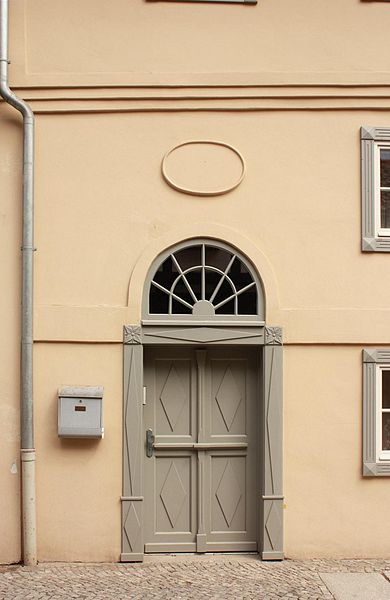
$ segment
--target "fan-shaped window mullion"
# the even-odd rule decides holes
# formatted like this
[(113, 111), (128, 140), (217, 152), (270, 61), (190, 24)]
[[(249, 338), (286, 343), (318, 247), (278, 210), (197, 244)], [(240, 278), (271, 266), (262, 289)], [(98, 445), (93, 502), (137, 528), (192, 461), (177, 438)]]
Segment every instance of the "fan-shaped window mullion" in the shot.
[(159, 289), (164, 292), (168, 294), (170, 298), (169, 305), (169, 310), (171, 311), (172, 298), (176, 299), (178, 301), (189, 308), (192, 309), (192, 305), (182, 299), (174, 293), (172, 292), (172, 288), (169, 290), (163, 286), (152, 280), (152, 284)]
[(157, 268), (154, 276), (150, 283), (149, 298), (149, 310), (151, 315), (164, 314), (174, 317), (182, 314), (185, 319), (192, 315), (196, 318), (200, 316), (205, 317), (213, 316), (217, 312), (216, 318), (226, 315), (237, 317), (257, 315), (260, 307), (262, 311), (261, 297), (259, 298), (258, 285), (252, 270), (240, 256), (231, 249), (219, 244), (202, 240), (190, 245), (181, 246), (170, 254), (166, 254), (164, 259)]
[(171, 291), (167, 289), (163, 286), (154, 281), (150, 282), (157, 288), (164, 292), (168, 294), (169, 298), (169, 314), (172, 314), (172, 298), (173, 298), (187, 307), (191, 309), (192, 309), (192, 305), (187, 302), (175, 294)]
[[(229, 262), (225, 270), (222, 274), (222, 276), (213, 293), (211, 297), (210, 298), (210, 302), (213, 303), (213, 301), (217, 294), (224, 280), (228, 277), (227, 274), (229, 271), (237, 255), (233, 255), (233, 256)], [(234, 289), (236, 289), (235, 287), (234, 285)]]
[[(184, 272), (178, 262), (174, 254), (172, 254), (172, 259), (180, 274), (190, 294), (194, 301), (195, 302), (199, 301), (195, 294), (186, 277)], [(172, 284), (171, 290), (173, 290), (179, 279), (180, 278), (176, 278), (173, 285)]]
[(152, 285), (164, 292), (170, 295), (170, 290), (169, 290), (160, 284), (155, 281), (151, 281)]
[[(234, 293), (236, 293), (237, 289), (234, 282), (229, 276), (225, 274), (219, 269), (215, 267), (208, 266), (207, 268), (208, 270), (217, 272), (221, 274), (222, 276), (222, 284), (226, 279), (230, 285)], [(213, 299), (214, 299), (216, 295), (214, 292), (213, 295)], [(218, 284), (219, 288), (220, 288), (219, 282)], [(212, 302), (211, 298), (209, 302)]]
[(201, 252), (202, 260), (202, 268), (201, 272), (202, 276), (201, 293), (201, 300), (205, 300), (206, 289), (205, 274), (205, 254), (206, 256), (205, 248), (205, 244), (202, 244), (202, 254)]
[(189, 273), (198, 270), (198, 272), (201, 268), (201, 266), (199, 265), (195, 265), (197, 266), (190, 267), (182, 272), (182, 273), (177, 276), (172, 285), (170, 289), (171, 292), (175, 287), (180, 279), (184, 277)]
[(244, 292), (256, 285), (254, 281), (240, 290), (236, 292), (230, 296), (226, 298), (218, 304), (215, 307), (216, 310), (234, 298), (236, 298)]

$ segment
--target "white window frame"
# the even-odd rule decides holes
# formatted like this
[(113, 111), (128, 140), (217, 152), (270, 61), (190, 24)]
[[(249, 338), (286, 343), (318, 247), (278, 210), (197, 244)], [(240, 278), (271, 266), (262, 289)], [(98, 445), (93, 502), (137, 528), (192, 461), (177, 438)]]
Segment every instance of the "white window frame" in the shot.
[(380, 348), (376, 349), (368, 348), (363, 351), (363, 476), (390, 476), (390, 451), (386, 451), (382, 450), (382, 416), (383, 412), (390, 412), (390, 409), (382, 409), (382, 374), (384, 370), (390, 370), (390, 348)]
[(376, 393), (376, 431), (377, 449), (376, 456), (377, 460), (382, 461), (386, 461), (390, 463), (390, 450), (387, 451), (382, 449), (382, 423), (383, 413), (390, 413), (390, 409), (383, 409), (382, 386), (382, 375), (383, 371), (390, 371), (390, 364), (386, 364), (382, 365), (376, 364), (376, 376), (377, 380)]
[(381, 160), (380, 153), (382, 149), (386, 149), (390, 151), (390, 143), (380, 143), (374, 142), (374, 179), (375, 211), (375, 232), (378, 237), (390, 237), (390, 228), (381, 228), (381, 191), (390, 191), (390, 187), (381, 187)]
[(381, 228), (381, 212), (380, 159), (380, 150), (385, 148), (390, 150), (390, 127), (375, 128), (366, 126), (361, 128), (361, 179), (362, 201), (362, 250), (372, 252), (390, 252), (390, 228)]

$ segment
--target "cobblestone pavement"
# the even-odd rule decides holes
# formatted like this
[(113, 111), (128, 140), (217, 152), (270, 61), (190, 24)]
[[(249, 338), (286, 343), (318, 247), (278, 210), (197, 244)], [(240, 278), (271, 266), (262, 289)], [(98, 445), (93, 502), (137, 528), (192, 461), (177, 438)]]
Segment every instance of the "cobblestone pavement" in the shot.
[(184, 600), (224, 600), (228, 599), (247, 600), (319, 600), (333, 598), (320, 578), (319, 573), (349, 572), (353, 573), (390, 571), (390, 560), (321, 560), (299, 561), (288, 560), (270, 563), (262, 562), (254, 555), (226, 555), (222, 556), (180, 556), (148, 557), (144, 564), (90, 564), (44, 563), (35, 568), (18, 566), (0, 567), (0, 600), (62, 600), (66, 599), (89, 600), (151, 600), (155, 599)]

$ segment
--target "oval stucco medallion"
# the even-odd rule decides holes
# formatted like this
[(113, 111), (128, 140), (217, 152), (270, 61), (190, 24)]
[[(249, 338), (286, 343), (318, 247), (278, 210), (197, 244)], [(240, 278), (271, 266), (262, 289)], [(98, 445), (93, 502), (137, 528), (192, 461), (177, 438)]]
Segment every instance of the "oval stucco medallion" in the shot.
[(246, 168), (244, 159), (239, 151), (232, 146), (224, 142), (209, 140), (189, 140), (176, 146), (167, 152), (162, 161), (162, 174), (166, 182), (173, 188), (183, 193), (200, 196), (214, 196), (224, 194), (236, 188), (243, 180)]

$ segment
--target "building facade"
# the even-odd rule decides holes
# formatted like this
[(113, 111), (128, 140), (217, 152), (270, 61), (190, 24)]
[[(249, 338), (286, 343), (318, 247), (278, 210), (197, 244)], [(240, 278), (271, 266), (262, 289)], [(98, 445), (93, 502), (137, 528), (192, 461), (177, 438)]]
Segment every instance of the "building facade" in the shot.
[[(386, 2), (350, 0), (258, 0), (257, 4), (161, 0), (83, 0), (12, 0), (10, 4), (10, 85), (31, 107), (35, 116), (34, 419), (36, 462), (38, 559), (50, 561), (95, 561), (142, 560), (144, 552), (258, 551), (263, 559), (326, 557), (390, 557), (387, 521), (390, 476), (390, 255), (390, 68), (387, 44), (390, 10)], [(0, 563), (18, 562), (21, 557), (19, 385), (21, 188), (22, 134), (20, 115), (3, 101), (0, 105), (1, 249), (1, 347)], [(85, 416), (99, 409), (101, 396), (104, 437), (89, 437)]]

